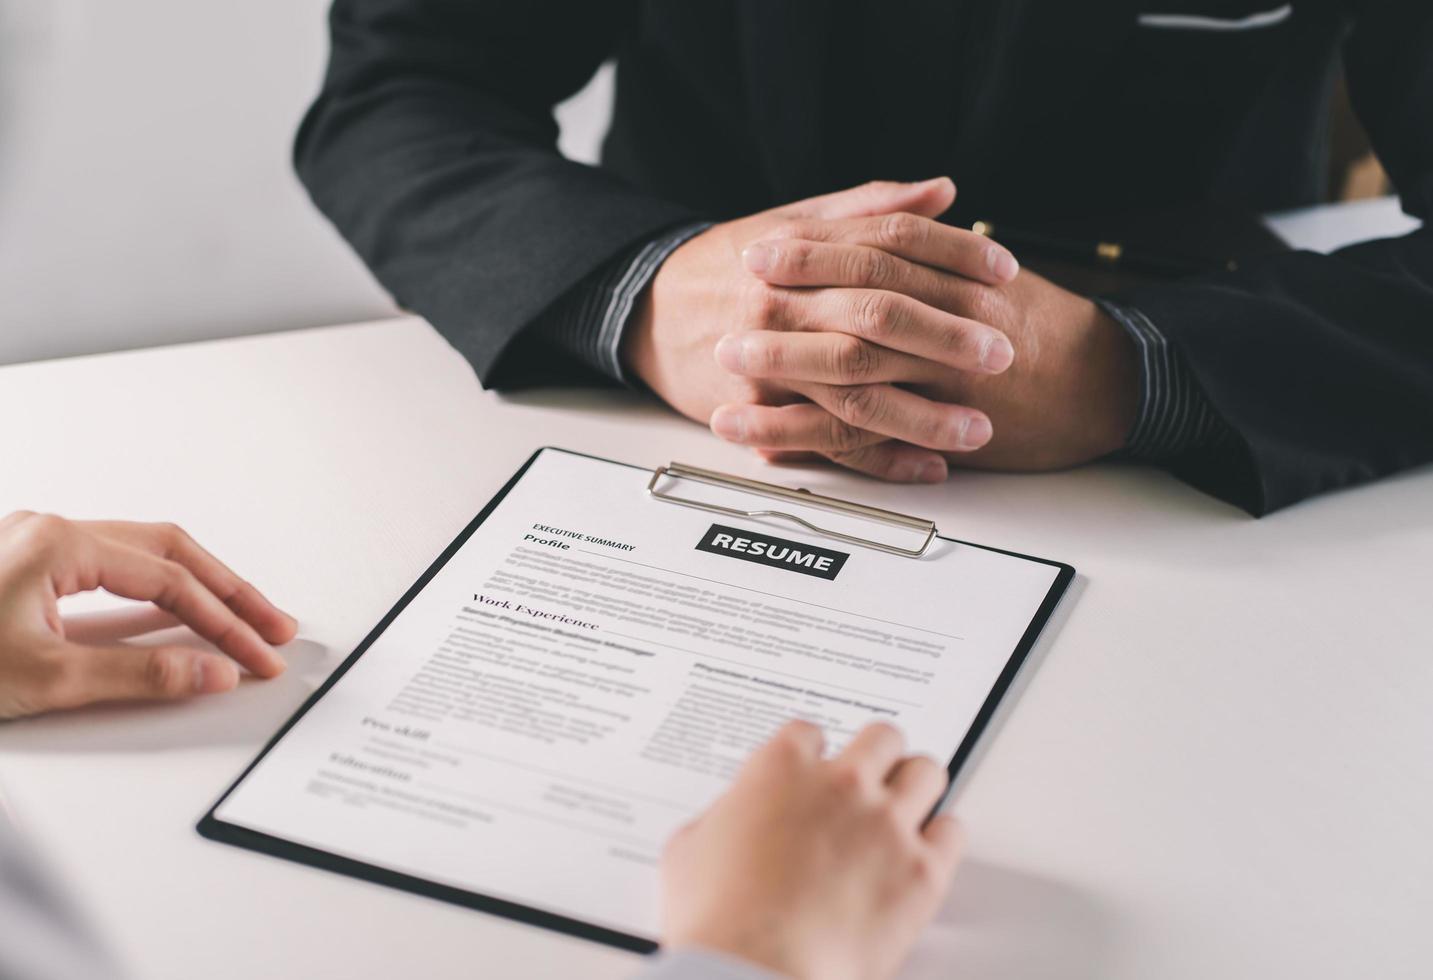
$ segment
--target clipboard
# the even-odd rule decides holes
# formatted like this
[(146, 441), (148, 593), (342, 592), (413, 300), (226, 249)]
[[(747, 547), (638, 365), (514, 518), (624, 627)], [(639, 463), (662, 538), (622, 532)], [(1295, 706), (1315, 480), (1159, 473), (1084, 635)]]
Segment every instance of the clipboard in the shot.
[(200, 820), (196, 829), (206, 838), (626, 950), (642, 953), (654, 952), (658, 944), (649, 937), (470, 887), (459, 887), (436, 876), (419, 875), (354, 857), (226, 820), (218, 812), (272, 752), (352, 669), (505, 501), (545, 453), (555, 453), (650, 473), (645, 492), (653, 502), (706, 510), (732, 517), (736, 514), (667, 487), (662, 480), (692, 480), (700, 484), (806, 506), (914, 534), (916, 543), (891, 548), (881, 541), (815, 525), (787, 511), (755, 506), (741, 512), (745, 518), (794, 522), (815, 534), (919, 562), (938, 541), (1029, 561), (1055, 569), (1050, 585), (973, 717), (946, 767), (952, 781), (971, 753), (1076, 573), (1068, 564), (939, 536), (932, 521), (809, 492), (675, 463), (652, 470), (569, 450), (545, 447), (536, 451), (446, 548), (350, 654), (281, 727)]
[[(791, 488), (674, 462), (655, 469), (647, 487), (648, 494), (658, 500), (734, 517), (751, 519), (772, 518), (788, 521), (816, 534), (845, 543), (911, 558), (923, 557), (938, 533), (933, 521), (838, 498), (817, 494), (803, 488)], [(865, 536), (855, 535), (818, 525), (793, 513), (765, 508), (740, 509), (681, 496), (660, 487), (665, 478), (684, 479), (832, 512), (915, 532), (920, 536), (919, 542), (909, 548)]]

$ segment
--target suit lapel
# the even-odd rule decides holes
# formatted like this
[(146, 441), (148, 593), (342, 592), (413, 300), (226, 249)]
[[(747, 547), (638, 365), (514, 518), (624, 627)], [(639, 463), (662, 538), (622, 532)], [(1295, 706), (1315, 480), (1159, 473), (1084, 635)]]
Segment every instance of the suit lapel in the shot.
[(738, 14), (742, 23), (750, 111), (772, 194), (773, 205), (829, 189), (826, 184), (824, 126), (829, 49), (830, 5), (816, 0), (738, 0)]
[[(963, 71), (962, 36), (968, 0), (852, 0), (843, 4), (822, 0), (739, 0), (749, 89), (747, 95), (774, 202), (782, 202), (869, 179), (920, 179), (946, 172), (959, 119), (958, 102)], [(831, 95), (833, 91), (853, 84), (868, 87), (878, 111), (863, 116)], [(863, 19), (836, 25), (837, 17)]]
[(867, 168), (861, 179), (919, 180), (950, 173), (951, 148), (965, 122), (962, 101), (966, 84), (965, 65), (970, 11), (980, 0), (870, 0), (859, 5), (864, 22), (856, 26), (856, 39), (843, 70), (859, 73), (859, 82), (873, 93), (863, 118), (835, 118), (833, 124), (845, 127), (844, 146), (859, 147)]
[[(1093, 4), (1074, 3), (1069, 0), (966, 0), (972, 8), (960, 49), (966, 53), (962, 73), (961, 122), (949, 154), (957, 185), (969, 192), (958, 198), (952, 219), (961, 224), (985, 216), (983, 199), (1009, 161), (1008, 154), (1029, 143), (1023, 136), (1031, 127), (1045, 126), (1075, 106), (1107, 97), (1092, 86), (1098, 70), (1122, 41), (1133, 18), (1130, 0)], [(1088, 148), (1070, 146), (1070, 153), (1085, 152)], [(1059, 159), (1051, 159), (1048, 166), (1061, 167)]]
[[(1102, 64), (1132, 20), (1131, 0), (1107, 4), (1082, 4), (1062, 0), (737, 0), (750, 114), (774, 205), (867, 179), (919, 179), (948, 172), (978, 202), (981, 192), (999, 178), (1004, 152), (1019, 144), (1023, 127), (1044, 125), (1051, 113), (1067, 112), (1069, 102), (1102, 97), (1089, 89), (1092, 65)], [(872, 94), (857, 110), (832, 91), (849, 90), (854, 83)], [(969, 219), (958, 200), (957, 215)]]

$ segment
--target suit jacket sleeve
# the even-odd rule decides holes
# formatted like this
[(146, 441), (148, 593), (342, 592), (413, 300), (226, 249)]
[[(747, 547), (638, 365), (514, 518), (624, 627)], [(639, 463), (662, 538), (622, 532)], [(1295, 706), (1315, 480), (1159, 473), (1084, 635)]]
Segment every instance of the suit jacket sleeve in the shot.
[[(504, 355), (514, 339), (566, 292), (632, 245), (693, 217), (686, 209), (637, 190), (611, 174), (561, 157), (551, 107), (585, 85), (635, 15), (634, 4), (617, 0), (335, 0), (330, 17), (332, 54), (322, 90), (301, 126), (295, 150), (296, 169), (312, 196), (400, 304), (428, 318), (472, 364), (485, 386), (504, 383)], [(540, 381), (543, 373), (526, 364), (522, 376)]]
[(1421, 0), (1355, 3), (1353, 27), (1345, 46), (1346, 71), (1354, 104), (1402, 198), (1404, 209), (1426, 225), (1408, 236), (1351, 246), (1327, 256), (1297, 252), (1276, 256), (1231, 274), (1131, 290), (1120, 298), (1149, 317), (1177, 346), (1215, 410), (1232, 431), (1232, 441), (1191, 448), (1169, 463), (1175, 473), (1193, 484), (1259, 515), (1326, 490), (1356, 484), (1433, 459), (1433, 227), (1433, 57), (1433, 5)]

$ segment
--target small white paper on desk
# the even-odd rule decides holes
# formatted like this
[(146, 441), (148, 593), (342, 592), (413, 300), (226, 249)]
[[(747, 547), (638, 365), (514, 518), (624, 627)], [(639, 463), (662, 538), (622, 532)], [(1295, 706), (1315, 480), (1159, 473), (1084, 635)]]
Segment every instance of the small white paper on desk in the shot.
[[(750, 751), (790, 717), (805, 717), (824, 727), (832, 751), (870, 720), (883, 719), (902, 729), (912, 750), (949, 762), (1060, 573), (1056, 565), (941, 540), (920, 560), (847, 545), (787, 527), (713, 514), (648, 498), (646, 470), (548, 449), (380, 637), (268, 753), (215, 811), (219, 820), (386, 869), (655, 940), (658, 924), (658, 857), (666, 837), (718, 795)], [(720, 527), (787, 542), (755, 557), (729, 534), (712, 549)]]

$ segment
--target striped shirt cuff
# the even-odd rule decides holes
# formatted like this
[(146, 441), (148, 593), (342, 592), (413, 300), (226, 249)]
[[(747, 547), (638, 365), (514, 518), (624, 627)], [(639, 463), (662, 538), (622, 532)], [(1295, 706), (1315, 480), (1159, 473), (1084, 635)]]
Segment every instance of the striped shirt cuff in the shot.
[(1141, 366), (1140, 395), (1136, 419), (1126, 441), (1126, 451), (1136, 458), (1154, 461), (1168, 460), (1194, 448), (1206, 447), (1221, 441), (1226, 433), (1226, 426), (1212, 408), (1192, 372), (1177, 350), (1153, 322), (1137, 309), (1099, 298), (1098, 304), (1123, 326), (1135, 345)]
[(640, 244), (608, 261), (566, 294), (532, 325), (536, 338), (547, 346), (557, 349), (622, 384), (632, 385), (623, 368), (619, 355), (622, 338), (638, 297), (664, 261), (683, 243), (710, 227), (710, 223), (698, 223), (680, 227)]

